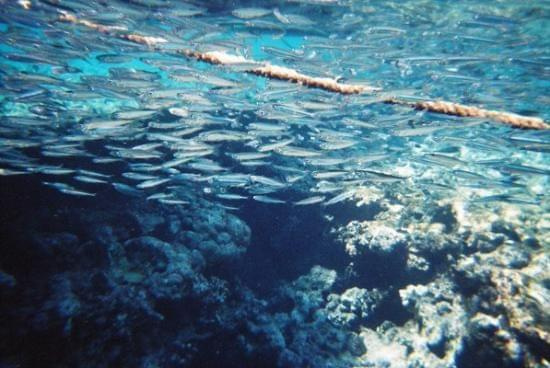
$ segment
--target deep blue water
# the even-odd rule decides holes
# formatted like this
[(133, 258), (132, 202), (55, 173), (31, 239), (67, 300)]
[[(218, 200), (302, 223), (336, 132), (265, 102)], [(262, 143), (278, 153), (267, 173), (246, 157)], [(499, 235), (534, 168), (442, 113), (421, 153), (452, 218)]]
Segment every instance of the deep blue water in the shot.
[[(490, 119), (457, 117), (383, 103), (389, 96), (409, 102), (441, 100), (549, 120), (550, 3), (502, 1), (356, 1), (346, 0), (230, 1), (183, 1), (141, 0), (102, 2), (41, 0), (4, 2), (0, 14), (0, 367), (543, 367), (550, 361), (549, 208), (550, 130), (520, 130)], [(183, 56), (181, 50), (224, 53), (346, 83), (376, 87), (378, 92), (344, 95), (250, 74), (250, 62), (231, 66), (213, 65)], [(163, 38), (151, 47), (127, 40), (125, 34)], [(75, 15), (81, 24), (60, 21), (62, 14)]]

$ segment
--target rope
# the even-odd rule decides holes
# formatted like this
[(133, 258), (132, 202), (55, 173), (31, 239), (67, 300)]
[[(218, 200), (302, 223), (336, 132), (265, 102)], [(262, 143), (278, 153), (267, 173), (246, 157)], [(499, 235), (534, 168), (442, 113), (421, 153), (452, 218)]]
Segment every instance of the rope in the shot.
[(190, 50), (180, 50), (179, 52), (188, 57), (192, 58), (212, 64), (221, 64), (225, 65), (238, 64), (247, 64), (258, 65), (258, 67), (253, 66), (245, 72), (269, 78), (288, 81), (309, 87), (322, 89), (331, 92), (343, 94), (356, 94), (367, 91), (376, 91), (376, 88), (364, 85), (356, 85), (342, 84), (330, 78), (321, 78), (313, 77), (300, 73), (293, 69), (272, 65), (268, 63), (261, 63), (251, 60), (217, 51), (203, 53)]
[(18, 0), (18, 3), (23, 9), (28, 10), (31, 8), (31, 4), (32, 5), (30, 0)]
[(107, 34), (112, 35), (118, 38), (149, 46), (154, 46), (159, 43), (167, 42), (164, 38), (145, 36), (129, 33), (123, 33), (128, 30), (124, 27), (114, 26), (106, 26), (102, 25), (86, 20), (80, 19), (73, 15), (66, 12), (62, 11), (58, 19), (61, 21), (81, 25), (99, 32)]
[[(176, 52), (190, 58), (217, 65), (251, 64), (250, 70), (246, 68), (245, 72), (273, 79), (283, 80), (303, 85), (308, 87), (321, 89), (331, 92), (343, 94), (358, 94), (364, 92), (374, 92), (379, 89), (370, 86), (360, 85), (342, 84), (331, 78), (321, 78), (309, 76), (292, 69), (246, 59), (241, 56), (237, 56), (218, 51), (204, 52), (183, 49)], [(392, 98), (382, 99), (383, 103), (408, 106), (415, 109), (456, 116), (484, 118), (509, 125), (515, 128), (530, 129), (549, 129), (550, 126), (541, 119), (536, 117), (528, 117), (506, 112), (490, 110), (443, 101), (433, 101), (409, 102)], [(150, 46), (154, 46), (168, 41), (162, 38), (146, 36), (131, 33), (127, 33), (125, 27), (105, 26), (87, 20), (83, 20), (62, 10), (58, 20), (80, 25), (129, 41)]]
[(550, 126), (541, 119), (536, 117), (528, 117), (506, 112), (482, 109), (477, 107), (464, 105), (445, 101), (422, 101), (412, 103), (391, 98), (384, 101), (385, 103), (392, 104), (404, 105), (412, 107), (418, 110), (426, 110), (432, 112), (463, 117), (469, 117), (486, 118), (506, 124), (510, 125), (513, 127), (527, 129), (549, 129)]

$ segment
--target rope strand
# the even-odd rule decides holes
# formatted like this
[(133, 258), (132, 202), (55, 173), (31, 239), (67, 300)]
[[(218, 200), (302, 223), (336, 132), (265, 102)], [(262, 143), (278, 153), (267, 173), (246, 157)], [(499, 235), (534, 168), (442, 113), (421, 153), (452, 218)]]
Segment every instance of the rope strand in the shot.
[(317, 88), (337, 93), (346, 94), (356, 94), (367, 91), (376, 91), (376, 88), (364, 85), (352, 85), (339, 83), (333, 79), (312, 77), (298, 72), (292, 69), (273, 65), (266, 63), (262, 63), (217, 51), (203, 53), (191, 50), (180, 50), (180, 53), (188, 57), (212, 64), (220, 64), (227, 65), (243, 63), (246, 64), (258, 65), (258, 67), (253, 66), (245, 72), (273, 79), (284, 80), (303, 85), (308, 87)]
[(385, 103), (403, 105), (409, 106), (418, 110), (426, 110), (432, 112), (463, 117), (469, 117), (486, 118), (512, 126), (517, 128), (530, 129), (537, 129), (541, 130), (550, 128), (542, 119), (535, 117), (528, 117), (506, 112), (482, 109), (477, 107), (464, 105), (445, 101), (430, 101), (408, 102), (391, 98), (385, 101)]
[[(309, 76), (292, 69), (246, 59), (241, 56), (237, 56), (218, 51), (202, 52), (191, 50), (176, 50), (178, 54), (204, 62), (217, 65), (251, 64), (250, 70), (246, 68), (245, 72), (273, 79), (283, 80), (313, 88), (317, 88), (336, 93), (345, 94), (357, 94), (365, 92), (376, 92), (378, 88), (363, 85), (342, 84), (331, 78), (321, 78)], [(514, 128), (531, 129), (549, 129), (550, 125), (546, 123), (540, 118), (523, 116), (507, 112), (490, 110), (444, 101), (432, 101), (410, 102), (399, 100), (392, 97), (381, 101), (385, 103), (407, 106), (415, 109), (456, 116), (484, 118), (509, 125)], [(133, 42), (149, 46), (154, 46), (168, 41), (162, 38), (140, 35), (126, 32), (125, 28), (113, 26), (106, 26), (78, 18), (62, 10), (58, 20), (84, 26), (91, 29)]]

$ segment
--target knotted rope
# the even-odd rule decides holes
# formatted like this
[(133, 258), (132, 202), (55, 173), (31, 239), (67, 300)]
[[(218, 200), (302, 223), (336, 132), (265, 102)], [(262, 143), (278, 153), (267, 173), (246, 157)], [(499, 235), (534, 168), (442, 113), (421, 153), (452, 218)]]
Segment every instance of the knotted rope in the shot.
[[(189, 58), (217, 65), (225, 65), (250, 64), (250, 68), (245, 68), (245, 72), (273, 79), (283, 80), (303, 85), (308, 87), (321, 89), (331, 92), (343, 94), (358, 94), (364, 92), (377, 92), (377, 88), (365, 85), (356, 85), (339, 83), (335, 80), (330, 78), (321, 78), (309, 76), (292, 69), (246, 59), (241, 56), (237, 56), (218, 51), (205, 52), (184, 49), (175, 51)], [(506, 112), (489, 110), (445, 101), (432, 101), (410, 102), (391, 97), (380, 101), (386, 103), (408, 106), (416, 109), (455, 116), (485, 118), (509, 125), (515, 128), (532, 129), (549, 129), (550, 126), (541, 119), (536, 117), (528, 117)], [(149, 46), (155, 46), (168, 41), (162, 38), (146, 36), (130, 33), (123, 27), (105, 26), (86, 20), (79, 19), (74, 15), (62, 11), (58, 20), (84, 26), (102, 33), (106, 33), (125, 40)]]

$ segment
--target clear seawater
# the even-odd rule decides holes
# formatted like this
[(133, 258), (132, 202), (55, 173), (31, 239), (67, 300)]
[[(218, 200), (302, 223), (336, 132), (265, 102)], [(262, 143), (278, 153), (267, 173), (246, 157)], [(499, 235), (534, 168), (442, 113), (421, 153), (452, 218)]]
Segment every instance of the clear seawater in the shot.
[[(450, 116), (382, 103), (390, 96), (410, 102), (441, 100), (550, 120), (550, 1), (354, 1), (350, 0), (216, 1), (137, 0), (97, 1), (0, 1), (0, 367), (542, 367), (550, 364), (550, 207), (550, 130), (521, 130), (487, 119)], [(374, 87), (379, 91), (342, 95), (247, 73), (248, 65), (213, 65), (185, 57), (180, 50), (217, 51), (296, 70), (307, 75)], [(164, 38), (165, 42), (150, 47), (122, 39), (125, 34)], [(75, 15), (81, 24), (59, 21), (62, 14)], [(97, 26), (118, 27), (102, 33)]]

